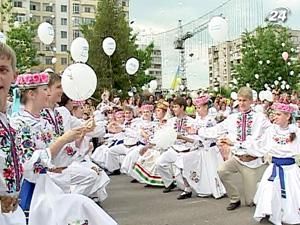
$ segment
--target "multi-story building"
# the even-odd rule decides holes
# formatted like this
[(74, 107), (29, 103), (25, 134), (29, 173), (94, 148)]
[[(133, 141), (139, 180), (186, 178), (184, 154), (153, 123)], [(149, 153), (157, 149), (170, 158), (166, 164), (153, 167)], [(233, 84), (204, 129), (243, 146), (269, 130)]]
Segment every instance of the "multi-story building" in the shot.
[[(210, 47), (208, 51), (209, 59), (209, 87), (224, 86), (228, 86), (231, 79), (232, 74), (234, 74), (234, 65), (239, 64), (242, 58), (241, 49), (242, 43), (242, 39), (238, 37), (238, 39), (221, 43), (219, 45)], [(291, 30), (291, 39), (296, 46), (300, 46), (300, 30)]]
[(158, 89), (159, 91), (162, 87), (162, 54), (161, 49), (157, 46), (155, 46), (153, 52), (151, 56), (151, 67), (147, 70), (149, 70), (149, 75), (150, 75), (156, 78), (158, 86), (157, 90)]
[[(95, 18), (97, 4), (99, 0), (12, 0), (13, 5), (12, 12), (16, 19), (18, 21), (22, 23), (27, 20), (32, 20), (38, 23), (47, 22), (53, 25), (56, 34), (54, 42), (50, 45), (46, 45), (40, 42), (37, 37), (34, 43), (39, 51), (38, 52), (41, 64), (39, 69), (53, 68), (57, 71), (61, 71), (71, 63), (71, 58), (69, 52), (72, 41), (76, 38), (83, 35), (80, 32), (80, 25), (91, 23)], [(127, 19), (129, 12), (129, 0), (118, 0), (118, 2), (123, 8)], [(4, 24), (1, 28), (5, 31), (9, 27)], [(55, 68), (51, 60), (55, 57), (56, 59)], [(8, 0), (0, 0), (0, 3), (6, 1)]]
[[(154, 48), (151, 57), (151, 63), (150, 68), (147, 69), (147, 75), (154, 76), (157, 81), (158, 86), (157, 89), (160, 90), (161, 90), (162, 86), (162, 54), (161, 50), (159, 46), (154, 46)], [(142, 44), (140, 46), (141, 49), (145, 49), (146, 47), (146, 45)]]

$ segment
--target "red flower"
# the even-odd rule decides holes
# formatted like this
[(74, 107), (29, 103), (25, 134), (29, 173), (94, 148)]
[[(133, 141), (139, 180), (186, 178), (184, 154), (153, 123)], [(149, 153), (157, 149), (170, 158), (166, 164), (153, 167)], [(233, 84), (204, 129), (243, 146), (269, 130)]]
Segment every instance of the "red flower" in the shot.
[(14, 178), (15, 174), (15, 173), (12, 167), (7, 167), (7, 168), (3, 170), (3, 175), (6, 179), (10, 179)]

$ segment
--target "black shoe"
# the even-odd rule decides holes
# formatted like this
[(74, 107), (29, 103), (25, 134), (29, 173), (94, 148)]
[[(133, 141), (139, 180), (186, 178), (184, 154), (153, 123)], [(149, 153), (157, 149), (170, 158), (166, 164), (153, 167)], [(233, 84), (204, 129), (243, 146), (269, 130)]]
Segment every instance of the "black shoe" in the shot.
[(167, 193), (172, 191), (172, 188), (173, 190), (176, 186), (174, 182), (173, 181), (170, 185), (163, 190), (163, 193)]
[(227, 208), (228, 211), (231, 211), (236, 209), (236, 208), (240, 207), (241, 203), (241, 201), (237, 201), (239, 202), (231, 203), (229, 204)]
[(113, 172), (108, 171), (107, 174), (109, 176), (120, 175), (121, 174), (120, 169), (116, 169), (118, 170), (114, 170)]
[(131, 183), (138, 183), (138, 180), (134, 179), (129, 182)]
[(192, 196), (192, 192), (188, 192), (184, 191), (176, 198), (179, 200), (188, 199), (186, 198), (191, 198)]

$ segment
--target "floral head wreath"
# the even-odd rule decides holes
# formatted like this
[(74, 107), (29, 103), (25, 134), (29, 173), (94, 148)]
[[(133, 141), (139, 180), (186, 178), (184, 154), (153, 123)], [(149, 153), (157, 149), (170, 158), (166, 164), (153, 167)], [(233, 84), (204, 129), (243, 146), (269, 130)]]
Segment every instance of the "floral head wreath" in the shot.
[(36, 73), (34, 74), (24, 74), (18, 75), (16, 82), (16, 85), (21, 89), (27, 89), (36, 87), (44, 85), (47, 85), (49, 82), (49, 75), (46, 73)]
[(84, 106), (85, 101), (81, 101), (73, 100), (73, 105), (76, 106), (81, 106), (79, 107)]
[(210, 99), (210, 96), (206, 95), (202, 96), (201, 96), (193, 100), (194, 105), (198, 106), (206, 104), (208, 104)]
[(272, 105), (272, 109), (277, 110), (283, 112), (290, 113), (294, 113), (292, 112), (296, 111), (295, 107), (293, 107), (293, 106), (289, 104), (279, 103), (275, 103)]
[(153, 105), (149, 104), (144, 104), (146, 105), (142, 105), (141, 108), (142, 111), (146, 110), (151, 111), (153, 111), (154, 107)]

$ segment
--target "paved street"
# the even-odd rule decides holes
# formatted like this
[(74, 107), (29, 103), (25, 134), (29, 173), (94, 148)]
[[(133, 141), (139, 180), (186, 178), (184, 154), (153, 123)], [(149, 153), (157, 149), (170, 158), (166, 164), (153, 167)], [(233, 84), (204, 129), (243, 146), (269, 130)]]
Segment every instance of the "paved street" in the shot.
[[(207, 225), (250, 225), (259, 224), (253, 218), (254, 208), (242, 207), (229, 213), (226, 209), (228, 202), (228, 198), (225, 198), (218, 200), (211, 198), (202, 198), (196, 197), (186, 200), (177, 200), (176, 197), (180, 192), (177, 190), (167, 194), (163, 193), (161, 188), (146, 188), (141, 184), (132, 184), (129, 177), (123, 175), (119, 176), (112, 176), (111, 182), (108, 188), (109, 196), (107, 200), (103, 203), (103, 207), (111, 216), (115, 218), (119, 225)], [(270, 224), (267, 222), (263, 222), (262, 224)], [(240, 183), (237, 177), (237, 183)]]

